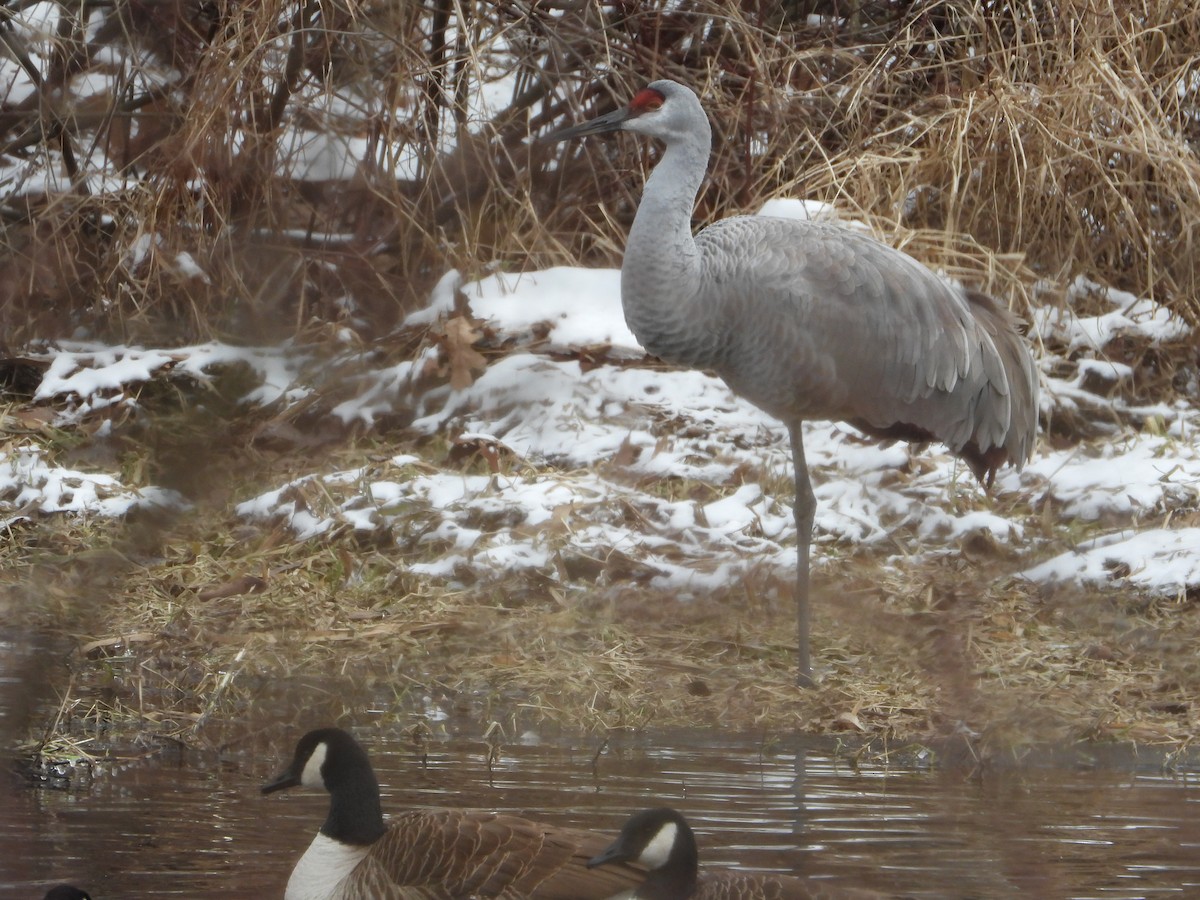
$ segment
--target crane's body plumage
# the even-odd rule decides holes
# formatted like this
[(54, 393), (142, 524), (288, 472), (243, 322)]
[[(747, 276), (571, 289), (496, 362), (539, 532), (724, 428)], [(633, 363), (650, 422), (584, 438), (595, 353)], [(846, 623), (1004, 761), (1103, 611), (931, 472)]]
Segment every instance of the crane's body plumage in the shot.
[(628, 326), (648, 352), (676, 364), (714, 371), (738, 394), (788, 424), (795, 459), (798, 542), (797, 602), (801, 677), (808, 676), (808, 550), (815, 504), (804, 458), (800, 425), (805, 420), (845, 421), (877, 438), (944, 442), (986, 483), (1005, 460), (1019, 466), (1030, 456), (1036, 431), (1038, 381), (1035, 365), (1010, 313), (987, 296), (952, 285), (909, 256), (862, 233), (831, 223), (753, 216), (725, 218), (692, 235), (691, 215), (711, 151), (711, 129), (698, 99), (689, 89), (670, 81), (656, 81), (637, 95), (628, 107), (554, 135), (556, 139), (623, 129), (663, 139), (666, 149), (648, 179), (630, 234), (622, 266), (622, 302)]
[(968, 447), (1003, 449), (1009, 458), (1023, 460), (1028, 456), (1033, 428), (1013, 428), (1014, 414), (1031, 416), (1035, 409), (1021, 409), (1020, 398), (1036, 390), (1036, 374), (1031, 363), (1015, 370), (1022, 384), (1012, 385), (1006, 343), (1020, 342), (1008, 313), (951, 285), (907, 257), (865, 235), (835, 225), (764, 217), (739, 217), (716, 223), (695, 238), (701, 261), (700, 291), (682, 303), (697, 321), (717, 325), (719, 347), (707, 349), (707, 360), (686, 363), (714, 370), (738, 393), (781, 420), (843, 420), (883, 431), (903, 423), (959, 452)]

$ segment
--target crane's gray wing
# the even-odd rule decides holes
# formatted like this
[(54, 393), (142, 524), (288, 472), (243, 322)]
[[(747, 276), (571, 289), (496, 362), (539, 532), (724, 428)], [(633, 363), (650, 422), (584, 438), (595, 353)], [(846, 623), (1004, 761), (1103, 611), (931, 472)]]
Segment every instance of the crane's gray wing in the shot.
[(953, 287), (907, 255), (858, 232), (834, 225), (764, 217), (738, 217), (722, 221), (696, 235), (703, 266), (700, 311), (713, 311), (714, 346), (720, 346), (711, 366), (739, 393), (783, 420), (812, 419), (845, 420), (884, 436), (941, 440), (957, 453), (996, 449), (1018, 465), (1028, 457), (1036, 424), (1036, 369), (1011, 316), (988, 298)]

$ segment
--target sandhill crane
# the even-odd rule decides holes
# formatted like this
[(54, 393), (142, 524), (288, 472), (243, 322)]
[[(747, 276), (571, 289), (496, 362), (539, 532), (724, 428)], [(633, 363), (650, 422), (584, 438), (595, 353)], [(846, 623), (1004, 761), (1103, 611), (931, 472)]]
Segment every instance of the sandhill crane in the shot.
[(711, 151), (711, 128), (697, 96), (684, 85), (660, 79), (638, 92), (627, 106), (546, 137), (554, 141), (616, 131), (632, 131), (662, 140), (666, 148), (648, 179), (628, 239), (621, 271), (622, 304), (627, 323), (646, 351), (672, 363), (717, 373), (732, 390), (788, 425), (793, 456), (797, 537), (796, 603), (799, 683), (811, 685), (809, 573), (810, 545), (816, 503), (805, 460), (801, 427), (804, 420), (843, 421), (879, 440), (942, 441), (989, 487), (997, 467), (1008, 461), (1019, 468), (1031, 455), (1036, 431), (1038, 380), (1034, 361), (1012, 315), (986, 295), (953, 286), (901, 251), (837, 224), (757, 216), (723, 218), (692, 236), (690, 219)]

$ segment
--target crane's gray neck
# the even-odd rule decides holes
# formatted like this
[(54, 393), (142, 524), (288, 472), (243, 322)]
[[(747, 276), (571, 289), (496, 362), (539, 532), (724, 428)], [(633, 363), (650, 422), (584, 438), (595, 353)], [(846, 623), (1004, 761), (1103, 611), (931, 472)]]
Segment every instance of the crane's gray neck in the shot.
[(671, 138), (663, 155), (647, 181), (630, 234), (622, 266), (622, 298), (626, 322), (648, 352), (680, 364), (704, 367), (706, 362), (690, 336), (697, 324), (688, 304), (696, 298), (700, 285), (700, 256), (690, 228), (694, 203), (706, 171), (711, 145), (711, 134), (706, 117), (701, 116), (702, 126)]

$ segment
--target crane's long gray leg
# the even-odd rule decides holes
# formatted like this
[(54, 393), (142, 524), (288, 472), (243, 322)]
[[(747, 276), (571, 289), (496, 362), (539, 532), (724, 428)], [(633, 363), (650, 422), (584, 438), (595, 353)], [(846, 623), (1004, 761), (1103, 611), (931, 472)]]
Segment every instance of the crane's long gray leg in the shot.
[(794, 514), (797, 531), (797, 566), (795, 592), (798, 650), (798, 684), (805, 687), (812, 687), (810, 651), (810, 548), (816, 505), (815, 496), (812, 489), (802, 441), (801, 422), (797, 421), (789, 424), (793, 462), (795, 491)]

